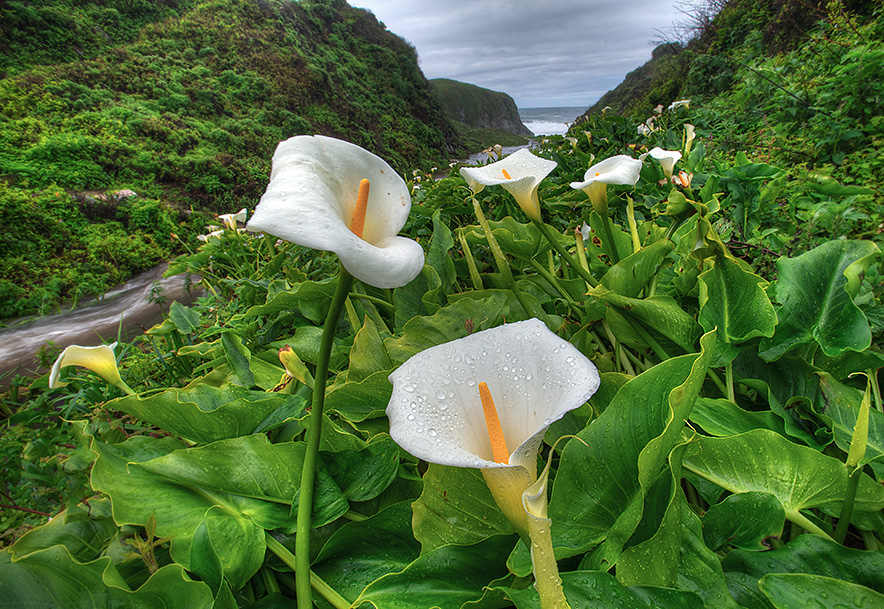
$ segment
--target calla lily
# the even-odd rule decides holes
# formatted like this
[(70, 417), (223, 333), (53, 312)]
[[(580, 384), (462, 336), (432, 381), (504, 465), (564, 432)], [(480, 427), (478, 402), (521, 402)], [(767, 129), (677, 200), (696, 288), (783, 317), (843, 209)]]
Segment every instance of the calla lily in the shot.
[(669, 110), (675, 110), (680, 107), (685, 107), (683, 108), (689, 109), (689, 105), (691, 101), (689, 98), (685, 100), (680, 100), (672, 102), (668, 107)]
[[(411, 200), (407, 185), (385, 161), (360, 147), (344, 141), (322, 136), (297, 136), (279, 143), (273, 157), (270, 182), (248, 224), (249, 230), (268, 233), (302, 246), (335, 252), (348, 272), (365, 283), (382, 288), (400, 287), (408, 283), (420, 273), (424, 263), (423, 249), (414, 241), (397, 235), (405, 223), (411, 208)], [(362, 235), (358, 236), (350, 229), (357, 229), (354, 219), (358, 195), (364, 178), (369, 183)]]
[(685, 124), (685, 136), (684, 155), (685, 159), (689, 154), (692, 146), (692, 143), (695, 138), (695, 127), (691, 124)]
[(662, 167), (667, 178), (671, 178), (674, 168), (675, 163), (681, 159), (682, 155), (679, 151), (671, 151), (665, 150), (659, 147), (656, 147), (639, 157), (643, 160), (648, 155), (658, 160)]
[(540, 222), (541, 215), (537, 189), (539, 184), (558, 164), (554, 161), (540, 158), (523, 148), (501, 160), (481, 167), (463, 167), (460, 171), (472, 191), (477, 195), (485, 186), (500, 185), (511, 194), (529, 219)]
[(85, 367), (93, 371), (109, 383), (119, 388), (128, 394), (134, 393), (122, 379), (119, 373), (114, 352), (117, 342), (107, 345), (103, 345), (88, 347), (73, 345), (67, 346), (52, 366), (49, 379), (49, 387), (54, 388), (63, 386), (68, 383), (60, 383), (59, 378), (61, 368), (73, 365)]
[[(397, 444), (416, 457), (435, 464), (480, 469), (500, 509), (524, 538), (531, 540), (530, 546), (551, 550), (550, 527), (537, 527), (537, 520), (546, 518), (546, 470), (537, 488), (537, 454), (549, 425), (583, 404), (597, 391), (600, 380), (595, 366), (572, 345), (557, 336), (536, 318), (490, 329), (422, 351), (408, 360), (389, 377), (394, 387), (386, 413), (390, 421), (390, 435)], [(549, 552), (541, 569), (535, 562), (535, 577), (542, 599), (563, 598), (554, 559)], [(556, 601), (541, 601), (544, 607), (562, 606)], [(493, 396), (490, 416), (487, 400)]]
[(608, 184), (635, 185), (639, 178), (642, 165), (641, 161), (632, 158), (626, 155), (616, 155), (593, 165), (585, 173), (583, 182), (572, 182), (571, 187), (577, 189), (583, 189), (589, 197), (595, 210), (602, 216), (606, 216), (608, 212), (606, 187)]
[(222, 221), (227, 229), (232, 230), (236, 230), (240, 222), (244, 223), (247, 218), (247, 211), (245, 207), (235, 214), (224, 214), (218, 215), (218, 219)]

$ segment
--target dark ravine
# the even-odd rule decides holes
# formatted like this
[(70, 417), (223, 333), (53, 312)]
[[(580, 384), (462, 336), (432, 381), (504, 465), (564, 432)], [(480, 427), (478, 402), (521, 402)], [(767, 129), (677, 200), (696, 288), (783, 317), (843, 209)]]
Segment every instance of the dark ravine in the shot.
[(451, 119), (473, 127), (497, 129), (530, 138), (534, 135), (522, 122), (515, 102), (508, 94), (487, 89), (470, 84), (448, 79), (438, 78), (429, 81), (434, 93), (441, 103), (444, 112)]

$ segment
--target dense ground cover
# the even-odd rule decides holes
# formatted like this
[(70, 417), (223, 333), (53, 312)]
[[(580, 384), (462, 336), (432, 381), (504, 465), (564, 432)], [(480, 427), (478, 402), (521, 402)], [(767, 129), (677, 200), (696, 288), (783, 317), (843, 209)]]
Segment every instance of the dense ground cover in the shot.
[[(451, 154), (462, 152), (459, 138), (443, 115), (418, 67), (415, 49), (380, 25), (372, 14), (341, 1), (298, 2), (240, 0), (220, 2), (57, 2), (9, 2), (0, 7), (0, 205), (4, 217), (20, 219), (3, 238), (4, 253), (0, 267), (0, 318), (52, 311), (62, 303), (100, 294), (128, 276), (196, 246), (197, 227), (212, 215), (254, 206), (263, 189), (275, 143), (295, 134), (314, 133), (343, 136), (385, 157), (399, 171), (447, 165)], [(112, 193), (128, 189), (139, 196), (120, 206)]]
[[(378, 607), (539, 607), (530, 553), (492, 498), (479, 471), (420, 461), (392, 441), (385, 412), (394, 389), (387, 377), (418, 352), (533, 317), (595, 364), (601, 376), (597, 393), (546, 429), (538, 461), (549, 465), (551, 541), (571, 607), (805, 607), (810, 597), (830, 606), (875, 606), (884, 600), (883, 409), (880, 388), (884, 323), (879, 190), (858, 180), (881, 147), (871, 126), (849, 141), (858, 155), (830, 150), (809, 164), (771, 148), (737, 145), (761, 134), (737, 129), (747, 115), (728, 104), (756, 89), (740, 85), (722, 96), (632, 117), (596, 115), (534, 152), (557, 165), (538, 185), (540, 224), (500, 185), (478, 190), (456, 173), (437, 181), (424, 172), (405, 172), (414, 207), (401, 233), (421, 243), (427, 262), (416, 279), (392, 290), (357, 282), (333, 331), (310, 545), (319, 607), (373, 602)], [(3, 444), (5, 510), (0, 590), (39, 602), (44, 591), (72, 606), (99, 607), (114, 603), (234, 607), (285, 605), (294, 594), (295, 523), (323, 326), (338, 281), (336, 257), (264, 236), (226, 230), (176, 262), (172, 272), (200, 271), (209, 289), (192, 307), (173, 306), (166, 322), (113, 352), (131, 396), (88, 370), (63, 369), (64, 388), (48, 390), (46, 377), (4, 399), (9, 420)], [(470, 358), (513, 369), (514, 383), (547, 397), (571, 364), (522, 369), (490, 348), (450, 364), (470, 387)], [(608, 185), (604, 201), (570, 185), (604, 173), (594, 164), (620, 155), (641, 163), (635, 185)], [(500, 182), (528, 177), (509, 164), (485, 168)], [(814, 147), (797, 134), (815, 121), (809, 115), (788, 128), (795, 145)], [(873, 22), (843, 28), (872, 46)], [(435, 400), (439, 390), (413, 387), (416, 402)], [(826, 20), (814, 35), (831, 39)], [(285, 344), (297, 355), (279, 358)]]

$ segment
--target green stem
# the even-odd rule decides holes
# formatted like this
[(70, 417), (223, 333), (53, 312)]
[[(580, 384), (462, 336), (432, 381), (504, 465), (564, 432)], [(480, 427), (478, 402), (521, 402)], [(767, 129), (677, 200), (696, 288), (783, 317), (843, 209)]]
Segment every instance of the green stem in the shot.
[(634, 215), (634, 202), (632, 198), (627, 196), (627, 218), (633, 243), (633, 253), (637, 253), (641, 248), (641, 242), (638, 234), (636, 221)]
[[(577, 259), (582, 268), (588, 272), (589, 272), (589, 267), (586, 256), (584, 241), (580, 229), (575, 229), (575, 238)], [(587, 291), (591, 290), (593, 286), (587, 281)]]
[(475, 215), (485, 235), (499, 271), (507, 285), (513, 285), (514, 282), (511, 269), (491, 230), (490, 226), (475, 196), (473, 194), (472, 201)]
[(734, 387), (734, 383), (733, 366), (730, 362), (725, 368), (726, 381), (727, 395), (729, 401), (736, 404), (736, 400)]
[(556, 277), (549, 272), (542, 264), (533, 259), (529, 260), (529, 262), (534, 269), (549, 282), (552, 286), (567, 303), (572, 310), (578, 315), (582, 315), (583, 313), (579, 307), (578, 303), (574, 302), (569, 294), (559, 282)]
[(835, 540), (840, 544), (844, 544), (852, 515), (859, 482), (862, 472), (862, 467), (857, 467), (849, 476), (844, 498), (841, 509), (837, 526), (834, 535)]
[(272, 570), (265, 566), (260, 569), (261, 578), (266, 590), (270, 594), (277, 594), (281, 593), (281, 589)]
[(540, 221), (533, 220), (535, 225), (551, 245), (583, 280), (587, 282), (590, 286), (594, 287), (598, 285), (598, 281), (591, 275), (587, 269), (584, 269), (564, 247), (552, 233), (550, 227), (544, 223)]
[(391, 310), (395, 310), (395, 306), (392, 304), (384, 300), (367, 294), (363, 294), (358, 292), (351, 292), (349, 295), (350, 298), (354, 298), (366, 301), (385, 308)]
[(785, 511), (786, 518), (792, 523), (802, 528), (807, 532), (821, 536), (831, 541), (835, 541), (831, 536), (818, 526), (811, 521), (797, 510), (795, 509), (790, 509)]
[(874, 397), (876, 407), (880, 412), (884, 412), (884, 404), (882, 404), (882, 397), (879, 383), (877, 377), (877, 370), (871, 369), (867, 373), (870, 382), (872, 393)]
[(607, 214), (603, 219), (603, 229), (607, 240), (610, 245), (610, 251), (612, 266), (618, 263), (621, 259), (613, 231), (613, 221)]
[(296, 557), (297, 566), (295, 570), (296, 578), (298, 609), (313, 609), (310, 576), (310, 538), (316, 464), (320, 441), (325, 392), (328, 379), (328, 369), (335, 331), (354, 278), (341, 265), (339, 273), (337, 286), (324, 324), (314, 381), (313, 396), (309, 427), (307, 431), (307, 443), (302, 472), (297, 516)]
[(484, 286), (483, 285), (482, 280), (477, 268), (472, 254), (462, 229), (457, 231), (457, 235), (463, 251), (468, 267), (471, 280), (475, 290), (482, 290)]
[[(348, 601), (313, 572), (308, 570), (308, 583), (318, 592), (336, 609), (350, 609), (353, 605)], [(297, 558), (282, 544), (272, 536), (269, 532), (265, 531), (265, 540), (267, 548), (275, 554), (282, 562), (295, 571), (296, 579), (299, 572), (297, 568)], [(296, 592), (299, 608), (302, 603), (301, 591), (297, 586), (297, 578), (296, 580)], [(312, 596), (308, 587), (308, 600), (312, 609)]]

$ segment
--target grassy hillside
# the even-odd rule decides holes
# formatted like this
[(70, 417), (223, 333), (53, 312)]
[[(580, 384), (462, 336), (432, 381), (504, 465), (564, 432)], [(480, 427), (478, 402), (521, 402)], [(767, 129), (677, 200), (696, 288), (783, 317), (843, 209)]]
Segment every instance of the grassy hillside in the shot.
[[(785, 170), (769, 197), (781, 225), (777, 234), (756, 237), (756, 244), (783, 254), (782, 247), (800, 250), (818, 239), (851, 235), (883, 242), (884, 160), (880, 152), (884, 136), (884, 14), (881, 2), (775, 2), (767, 0), (731, 0), (707, 26), (685, 45), (670, 44), (657, 51), (650, 63), (630, 74), (623, 83), (593, 106), (575, 132), (590, 129), (606, 105), (609, 113), (625, 116), (626, 138), (635, 133), (636, 126), (651, 118), (651, 127), (664, 129), (683, 120), (685, 115), (665, 109), (675, 100), (690, 100), (690, 120), (707, 149), (730, 159), (742, 153)], [(664, 145), (657, 130), (646, 137), (647, 146)], [(740, 236), (748, 242), (754, 237), (748, 233)]]
[[(226, 212), (254, 206), (266, 183), (270, 156), (277, 142), (294, 135), (319, 133), (347, 139), (383, 156), (399, 171), (442, 164), (461, 143), (430, 92), (413, 48), (379, 24), (373, 15), (339, 0), (293, 2), (278, 0), (173, 1), (161, 0), (74, 2), (58, 0), (5, 2), (0, 9), (0, 204), (4, 217), (13, 221), (0, 242), (5, 254), (0, 262), (0, 318), (50, 310), (60, 302), (96, 293), (182, 250), (206, 224), (194, 218), (205, 212)], [(112, 195), (125, 188), (140, 196), (123, 200)]]

